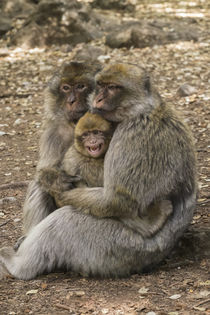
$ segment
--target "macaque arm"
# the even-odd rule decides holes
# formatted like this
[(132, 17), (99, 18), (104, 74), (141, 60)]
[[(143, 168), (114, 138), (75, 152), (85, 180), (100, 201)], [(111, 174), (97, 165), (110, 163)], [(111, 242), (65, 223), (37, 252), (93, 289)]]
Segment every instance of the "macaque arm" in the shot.
[(51, 188), (53, 183), (56, 183), (56, 178), (57, 180), (59, 174), (58, 169), (60, 162), (64, 156), (65, 152), (71, 144), (73, 137), (73, 127), (71, 124), (65, 125), (65, 122), (59, 122), (62, 124), (61, 127), (57, 126), (54, 122), (53, 128), (52, 126), (53, 122), (48, 120), (47, 124), (47, 128), (45, 129), (41, 138), (40, 151), (40, 159), (37, 168), (37, 178), (39, 182), (44, 189), (46, 191), (50, 193)]
[(50, 167), (52, 168), (45, 168), (39, 171), (39, 180), (42, 185), (45, 189), (47, 191), (52, 195), (56, 194), (55, 193), (67, 191), (71, 189), (75, 188), (75, 184), (79, 181), (81, 181), (81, 177), (76, 175), (67, 174), (64, 170), (59, 169), (55, 167)]
[[(71, 205), (77, 209), (77, 210), (87, 214), (95, 214), (93, 213), (97, 204), (97, 208), (101, 207), (103, 203), (102, 199), (103, 193), (103, 188), (97, 187), (95, 188), (77, 188), (70, 191), (63, 192), (55, 194), (55, 196), (56, 204), (60, 207), (62, 207), (66, 205)], [(100, 206), (99, 203), (99, 199), (100, 201)]]
[[(74, 129), (73, 125), (67, 123), (62, 121), (54, 122), (56, 121), (48, 121), (44, 127), (45, 127), (44, 131), (41, 138), (40, 147), (40, 159), (38, 165), (38, 171), (44, 168), (48, 168), (52, 166), (57, 166), (63, 157), (67, 149), (69, 148), (73, 141), (73, 137)], [(57, 125), (60, 124), (60, 126)]]
[[(94, 215), (98, 217), (124, 217), (136, 215), (134, 208), (137, 212), (137, 207), (131, 199), (129, 200), (128, 195), (116, 193), (115, 196), (111, 196), (106, 192), (103, 187), (98, 187), (94, 188), (77, 188), (70, 191), (67, 191), (63, 193), (59, 193), (55, 195), (56, 204), (60, 207), (67, 205), (71, 205), (79, 211), (88, 214)], [(125, 198), (127, 203), (125, 208)]]

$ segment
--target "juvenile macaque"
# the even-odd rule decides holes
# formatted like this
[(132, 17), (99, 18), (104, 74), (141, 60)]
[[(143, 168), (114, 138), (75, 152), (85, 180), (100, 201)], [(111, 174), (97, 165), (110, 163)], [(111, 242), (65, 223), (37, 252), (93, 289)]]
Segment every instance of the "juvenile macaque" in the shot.
[[(196, 181), (196, 162), (193, 142), (190, 132), (173, 108), (164, 104), (144, 70), (137, 66), (129, 64), (112, 64), (105, 67), (96, 77), (97, 86), (90, 104), (92, 112), (98, 113), (107, 120), (118, 123), (105, 156), (104, 165), (104, 187), (85, 188), (76, 188), (63, 193), (60, 200), (68, 200), (69, 205), (54, 211), (32, 229), (16, 252), (7, 247), (0, 250), (0, 261), (10, 274), (19, 279), (31, 279), (44, 272), (48, 272), (61, 267), (89, 276), (118, 277), (140, 272), (144, 269), (157, 264), (166, 256), (183, 233), (191, 221), (196, 203), (197, 186)], [(160, 215), (155, 212), (152, 218), (153, 234), (149, 235), (138, 227), (139, 223), (148, 222), (147, 212), (156, 202), (160, 204), (160, 213), (166, 210), (161, 204), (165, 200), (172, 204), (172, 213), (166, 216), (160, 227), (159, 223)], [(136, 219), (136, 231), (127, 224), (130, 219), (134, 224)], [(158, 224), (156, 229), (156, 215)], [(101, 213), (100, 219), (96, 216)]]
[(73, 182), (74, 187), (103, 187), (104, 169), (104, 156), (108, 148), (113, 132), (114, 128), (111, 123), (107, 121), (97, 114), (86, 113), (78, 122), (75, 128), (74, 137), (74, 143), (66, 153), (59, 169), (46, 169), (42, 173), (42, 181), (47, 189), (55, 198), (57, 206), (59, 206), (59, 199), (56, 198), (62, 192), (69, 189), (63, 185), (63, 175), (67, 179), (69, 183)]
[[(42, 173), (47, 168), (53, 169), (59, 167), (65, 153), (73, 143), (75, 125), (79, 119), (88, 110), (87, 99), (88, 95), (92, 92), (94, 85), (94, 75), (99, 69), (99, 65), (79, 62), (71, 62), (63, 65), (54, 75), (50, 81), (45, 92), (45, 111), (43, 127), (43, 132), (40, 145), (40, 155), (35, 178), (29, 186), (24, 206), (23, 215), (23, 227), (24, 233), (30, 232), (29, 230), (57, 208), (54, 199), (49, 193), (42, 180)], [(68, 179), (63, 175), (63, 182), (66, 187), (71, 187), (71, 183), (68, 183)]]

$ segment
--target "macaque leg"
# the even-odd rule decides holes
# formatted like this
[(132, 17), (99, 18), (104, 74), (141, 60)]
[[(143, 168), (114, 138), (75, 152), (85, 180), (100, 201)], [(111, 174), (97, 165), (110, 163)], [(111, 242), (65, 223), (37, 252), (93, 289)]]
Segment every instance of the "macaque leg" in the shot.
[[(55, 211), (43, 220), (31, 230), (16, 252), (10, 248), (2, 248), (0, 251), (0, 262), (2, 269), (6, 268), (10, 274), (16, 278), (25, 280), (32, 279), (45, 272), (50, 272), (56, 269), (64, 268), (86, 275), (99, 275), (105, 277), (113, 275), (127, 275), (131, 273), (131, 269), (138, 265), (138, 259), (135, 258), (135, 246), (141, 247), (142, 240), (141, 236), (133, 233), (123, 226), (123, 224), (116, 220), (106, 219), (98, 219), (91, 216), (80, 213), (67, 206)], [(122, 251), (129, 251), (129, 255), (122, 260)]]
[[(143, 238), (139, 233), (135, 233), (122, 223), (116, 220), (107, 218), (96, 218), (92, 216), (83, 214), (67, 206), (55, 211), (33, 228), (20, 246), (16, 253), (10, 248), (4, 248), (0, 250), (0, 278), (4, 276), (6, 269), (12, 275), (19, 279), (31, 279), (44, 272), (49, 272), (62, 267), (87, 276), (115, 277), (126, 276), (134, 273), (141, 272), (143, 268), (155, 265), (161, 261), (169, 252), (188, 225), (192, 218), (196, 196), (196, 192), (193, 196), (189, 196), (188, 200), (173, 200), (173, 211), (172, 215), (168, 217), (167, 222), (153, 237)], [(171, 240), (172, 231), (175, 234)]]
[(68, 251), (71, 247), (67, 245), (68, 239), (68, 226), (64, 226), (67, 224), (68, 215), (70, 218), (70, 212), (66, 212), (59, 209), (44, 219), (38, 224), (32, 228), (16, 252), (11, 248), (7, 247), (0, 249), (0, 262), (5, 268), (1, 270), (7, 269), (10, 274), (16, 278), (26, 280), (35, 278), (36, 276), (45, 272), (50, 272), (55, 268), (65, 266), (65, 262), (69, 255)]
[(23, 231), (24, 235), (20, 237), (17, 241), (14, 246), (14, 250), (17, 250), (25, 238), (27, 234), (31, 229), (32, 228), (40, 222), (52, 212), (56, 209), (58, 208), (55, 203), (54, 198), (48, 193), (44, 191), (41, 187), (39, 183), (34, 180), (29, 185), (24, 205), (23, 210)]
[(57, 209), (54, 199), (51, 195), (43, 190), (40, 185), (36, 180), (34, 180), (29, 185), (23, 209), (23, 218), (24, 234), (28, 233), (31, 228), (36, 225), (40, 222), (52, 212), (56, 209)]
[(172, 202), (168, 200), (164, 200), (157, 202), (149, 207), (146, 211), (144, 216), (141, 217), (127, 218), (120, 219), (120, 221), (133, 230), (139, 233), (145, 237), (150, 237), (159, 231), (164, 225), (170, 215), (172, 214), (173, 210)]

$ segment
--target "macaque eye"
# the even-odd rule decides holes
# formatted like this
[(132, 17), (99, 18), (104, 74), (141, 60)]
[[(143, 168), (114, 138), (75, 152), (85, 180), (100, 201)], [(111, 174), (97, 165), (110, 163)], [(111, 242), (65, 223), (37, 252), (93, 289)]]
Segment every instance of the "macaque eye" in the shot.
[(86, 138), (88, 136), (88, 132), (86, 132), (82, 134), (82, 138)]
[(77, 84), (76, 87), (77, 90), (84, 90), (86, 87), (86, 85), (84, 84)]
[(114, 90), (120, 88), (119, 86), (111, 84), (112, 85), (108, 85), (108, 89), (110, 90)]
[(71, 88), (71, 86), (67, 84), (63, 84), (61, 87), (61, 90), (66, 93), (67, 92), (69, 92)]
[(102, 135), (103, 134), (102, 131), (98, 130), (93, 130), (92, 133), (96, 135), (100, 135), (101, 134)]
[(96, 83), (96, 87), (99, 91), (100, 90), (104, 89), (105, 85), (101, 82), (100, 81)]

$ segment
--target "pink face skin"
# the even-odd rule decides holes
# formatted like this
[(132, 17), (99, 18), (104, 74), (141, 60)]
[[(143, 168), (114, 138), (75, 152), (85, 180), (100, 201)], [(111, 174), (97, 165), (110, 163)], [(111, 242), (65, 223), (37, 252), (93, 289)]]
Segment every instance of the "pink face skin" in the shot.
[(91, 157), (96, 158), (102, 155), (105, 151), (105, 142), (104, 137), (102, 132), (97, 130), (93, 130), (95, 131), (88, 132), (87, 135), (85, 135), (83, 142), (86, 150)]

